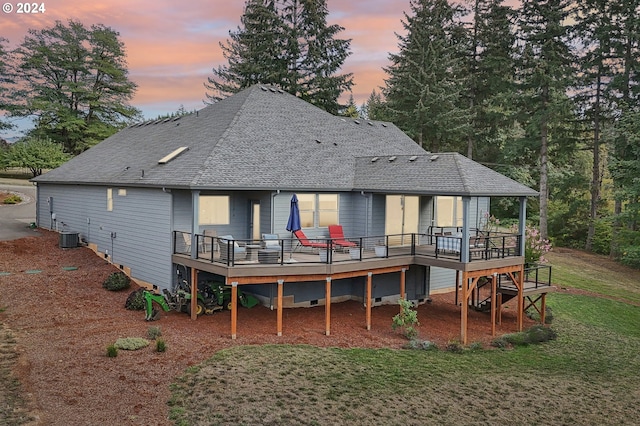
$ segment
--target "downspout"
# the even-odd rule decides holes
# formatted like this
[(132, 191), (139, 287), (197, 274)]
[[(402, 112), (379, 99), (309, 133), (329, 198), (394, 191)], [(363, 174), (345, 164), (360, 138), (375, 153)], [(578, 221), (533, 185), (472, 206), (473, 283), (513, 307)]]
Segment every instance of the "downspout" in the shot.
[(519, 252), (519, 256), (525, 256), (526, 238), (526, 217), (527, 197), (520, 197), (519, 220), (518, 231), (521, 237), (520, 239)]
[(369, 210), (369, 204), (370, 196), (371, 194), (367, 195), (364, 191), (360, 191), (360, 195), (364, 197), (365, 197), (365, 236), (369, 236), (370, 231), (369, 226), (369, 215), (370, 217)]
[(196, 260), (198, 251), (196, 236), (198, 232), (199, 216), (199, 199), (200, 191), (196, 190), (197, 191), (192, 191), (192, 212), (191, 235), (191, 258)]
[(468, 196), (462, 196), (463, 206), (463, 217), (462, 238), (460, 247), (461, 253), (461, 263), (469, 263), (469, 245), (470, 231), (469, 227), (470, 213), (470, 204), (471, 198)]

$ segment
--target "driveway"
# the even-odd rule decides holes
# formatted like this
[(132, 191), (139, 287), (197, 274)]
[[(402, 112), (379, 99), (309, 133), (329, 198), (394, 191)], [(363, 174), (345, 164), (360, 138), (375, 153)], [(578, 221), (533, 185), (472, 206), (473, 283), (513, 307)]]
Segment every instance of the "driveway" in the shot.
[(0, 204), (0, 241), (16, 239), (31, 236), (40, 236), (40, 233), (35, 229), (30, 229), (29, 224), (36, 221), (36, 187), (27, 181), (23, 184), (14, 180), (8, 180), (0, 179), (0, 191), (5, 191), (18, 193), (23, 200), (22, 204), (10, 205)]

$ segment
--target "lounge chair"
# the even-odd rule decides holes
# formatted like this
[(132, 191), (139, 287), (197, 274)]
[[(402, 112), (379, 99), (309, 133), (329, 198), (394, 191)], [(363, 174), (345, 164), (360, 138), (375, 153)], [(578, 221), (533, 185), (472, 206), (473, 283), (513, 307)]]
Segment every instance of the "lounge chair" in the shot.
[(329, 225), (328, 227), (329, 235), (334, 245), (339, 247), (346, 248), (357, 247), (356, 243), (346, 240), (343, 230), (342, 225)]
[[(234, 239), (232, 235), (225, 235), (218, 238), (220, 249), (220, 259), (226, 262), (232, 256), (231, 260), (242, 260), (246, 258), (246, 247), (239, 245)], [(231, 249), (233, 248), (233, 254)]]
[(319, 242), (309, 240), (301, 229), (296, 231), (294, 231), (294, 235), (298, 240), (299, 246), (306, 247), (313, 249), (317, 248), (320, 249), (320, 248), (327, 249), (329, 244), (325, 243)]

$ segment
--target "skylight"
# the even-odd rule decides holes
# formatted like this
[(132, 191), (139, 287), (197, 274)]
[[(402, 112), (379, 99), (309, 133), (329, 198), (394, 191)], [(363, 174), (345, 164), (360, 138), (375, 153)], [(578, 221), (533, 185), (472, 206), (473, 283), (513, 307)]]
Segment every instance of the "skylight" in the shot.
[(189, 147), (180, 147), (158, 161), (158, 164), (165, 164), (172, 160), (182, 153), (189, 149), (187, 148)]

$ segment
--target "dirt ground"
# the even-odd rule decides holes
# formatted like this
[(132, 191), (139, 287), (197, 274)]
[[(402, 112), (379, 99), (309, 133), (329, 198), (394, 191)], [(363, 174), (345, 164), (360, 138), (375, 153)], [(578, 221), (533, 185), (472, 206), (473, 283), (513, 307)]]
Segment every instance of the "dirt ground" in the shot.
[[(374, 307), (372, 314), (372, 331), (365, 330), (365, 309), (361, 303), (351, 302), (331, 304), (331, 336), (324, 335), (324, 307), (286, 309), (283, 315), (283, 337), (276, 336), (276, 312), (265, 307), (239, 308), (237, 340), (230, 339), (230, 313), (225, 311), (201, 317), (195, 322), (183, 313), (163, 313), (159, 321), (151, 323), (145, 321), (143, 311), (127, 311), (123, 306), (130, 291), (112, 292), (102, 289), (102, 282), (115, 268), (86, 248), (62, 249), (58, 247), (58, 234), (42, 230), (42, 236), (0, 242), (0, 340), (4, 341), (0, 349), (0, 370), (3, 362), (13, 364), (12, 374), (21, 382), (24, 401), (8, 417), (15, 419), (5, 424), (20, 424), (43, 425), (169, 425), (167, 403), (170, 396), (169, 384), (188, 367), (200, 363), (220, 349), (239, 345), (274, 344), (306, 344), (324, 347), (401, 348), (408, 341), (391, 328), (391, 319), (398, 311), (398, 305)], [(432, 303), (418, 307), (419, 339), (433, 341), (441, 347), (460, 337), (460, 308), (454, 304), (454, 293), (432, 295)], [(119, 351), (117, 358), (106, 357), (106, 347), (120, 337), (146, 337), (150, 325), (160, 327), (167, 346), (167, 352), (157, 353), (153, 345), (138, 351)], [(492, 339), (489, 314), (469, 311), (469, 342), (482, 342), (486, 347)], [(515, 307), (507, 305), (498, 334), (517, 331)], [(0, 407), (12, 395), (6, 386), (0, 386)], [(525, 319), (525, 327), (532, 325), (532, 321)], [(13, 379), (0, 376), (3, 382)]]

